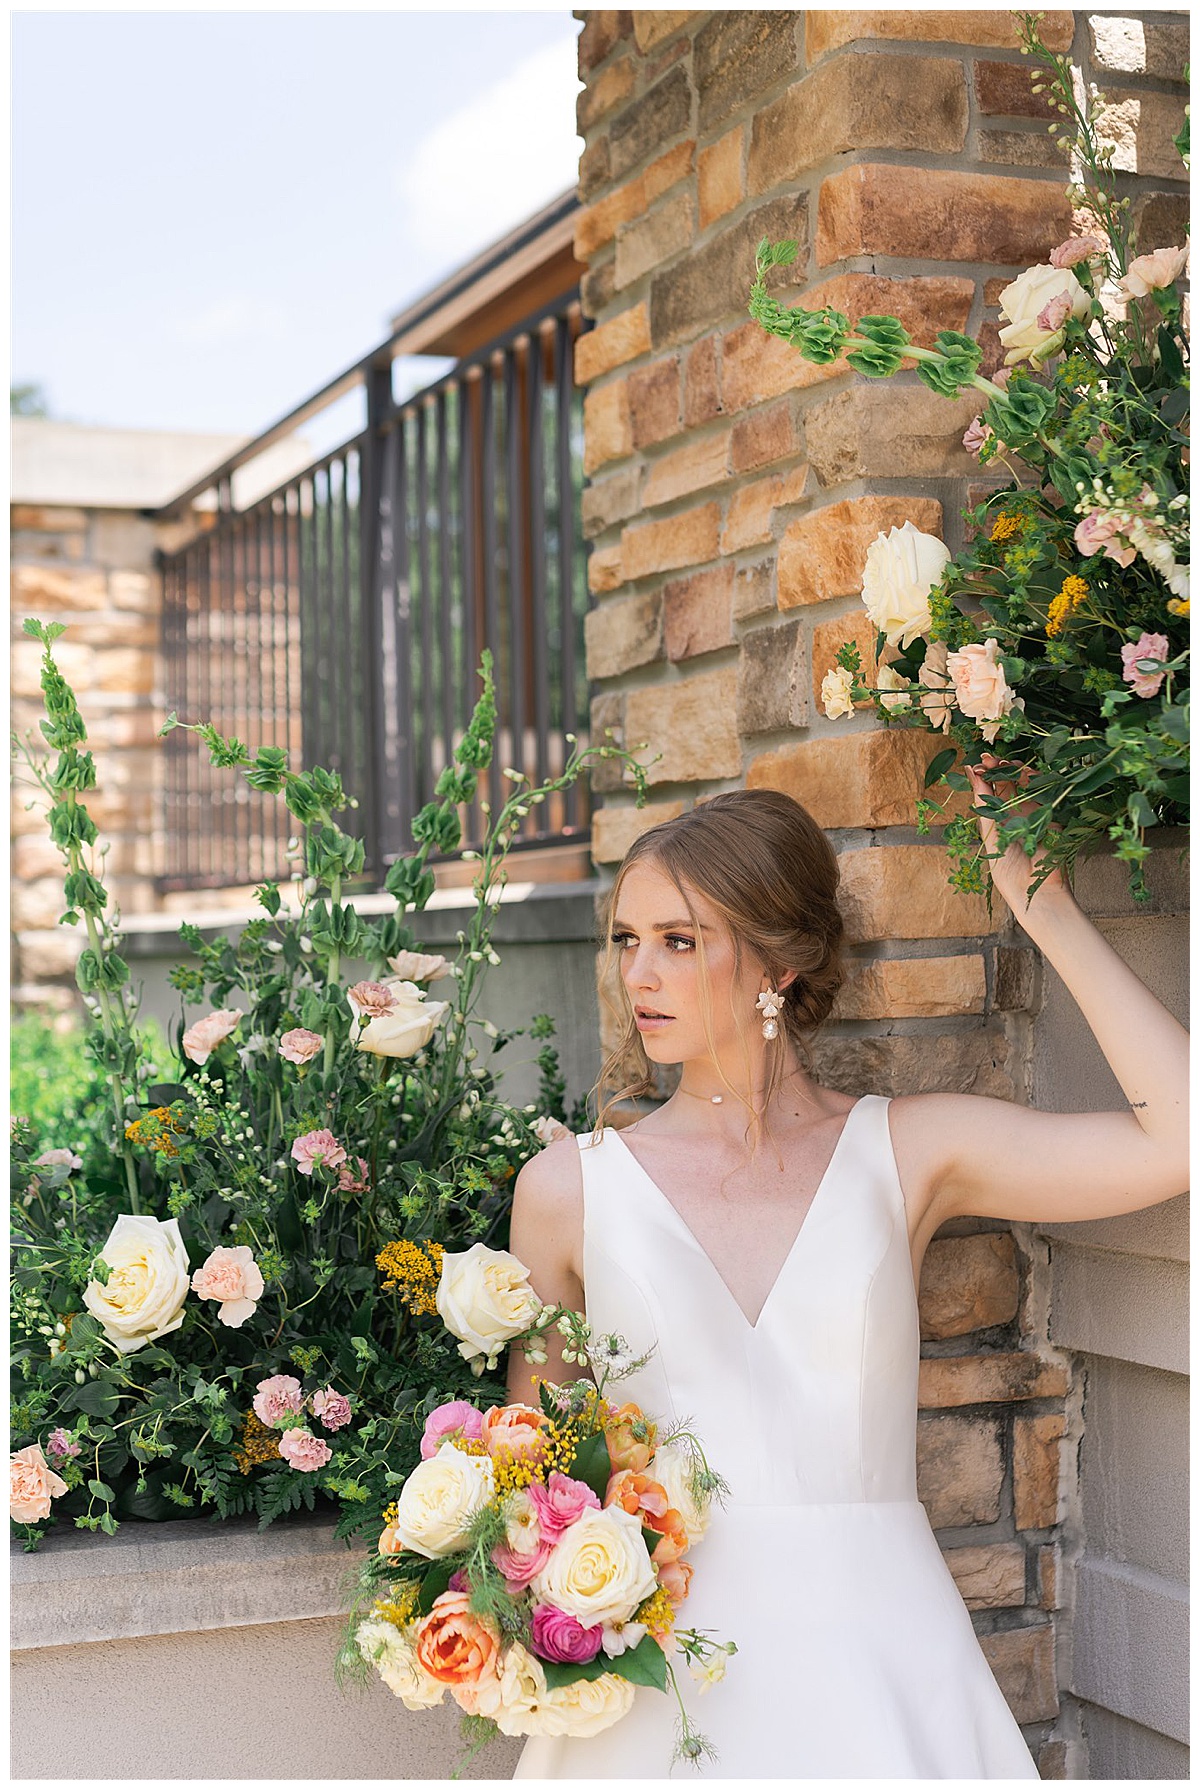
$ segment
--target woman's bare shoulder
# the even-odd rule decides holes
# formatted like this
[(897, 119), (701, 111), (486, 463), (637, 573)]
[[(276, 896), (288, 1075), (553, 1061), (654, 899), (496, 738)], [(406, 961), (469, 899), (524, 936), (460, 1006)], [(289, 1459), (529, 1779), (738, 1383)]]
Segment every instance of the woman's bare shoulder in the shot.
[(583, 1221), (583, 1181), (577, 1137), (566, 1129), (522, 1166), (515, 1181), (511, 1229), (515, 1253), (531, 1267), (538, 1265), (543, 1271), (537, 1283), (544, 1299), (562, 1296), (555, 1278), (565, 1270), (581, 1280)]

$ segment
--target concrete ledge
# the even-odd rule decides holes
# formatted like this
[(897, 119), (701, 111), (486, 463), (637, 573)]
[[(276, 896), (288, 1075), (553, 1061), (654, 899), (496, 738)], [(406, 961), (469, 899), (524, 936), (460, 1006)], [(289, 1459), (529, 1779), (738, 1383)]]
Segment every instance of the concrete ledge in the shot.
[(1188, 1740), (1188, 1602), (1186, 1590), (1178, 1584), (1127, 1563), (1083, 1557), (1076, 1567), (1073, 1693), (1181, 1743)]
[(1188, 1270), (1184, 1263), (1073, 1244), (1056, 1238), (1051, 1259), (1050, 1339), (1056, 1347), (1109, 1357), (1182, 1374), (1189, 1373)]
[(306, 1514), (304, 1520), (294, 1518), (260, 1531), (255, 1518), (235, 1518), (216, 1523), (200, 1520), (147, 1524), (125, 1523), (112, 1538), (72, 1528), (53, 1533), (31, 1554), (13, 1545), (10, 1566), (11, 1621), (9, 1646), (13, 1651), (216, 1629), (344, 1614), (350, 1605), (347, 1583), (368, 1551), (361, 1539), (350, 1545), (334, 1536), (335, 1519)]

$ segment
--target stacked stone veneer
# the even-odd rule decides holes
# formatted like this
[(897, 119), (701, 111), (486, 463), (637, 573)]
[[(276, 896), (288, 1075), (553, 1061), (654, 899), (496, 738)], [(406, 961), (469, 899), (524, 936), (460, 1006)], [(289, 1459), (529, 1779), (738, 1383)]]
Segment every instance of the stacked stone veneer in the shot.
[[(584, 12), (580, 45), (581, 212), (575, 241), (593, 330), (577, 344), (577, 379), (586, 386), (584, 527), (595, 607), (587, 622), (594, 739), (608, 727), (647, 764), (652, 802), (639, 812), (611, 767), (601, 767), (592, 852), (599, 866), (615, 866), (638, 831), (719, 790), (742, 786), (786, 789), (809, 809), (839, 849), (852, 960), (849, 982), (815, 1059), (822, 1080), (852, 1091), (962, 1090), (1021, 1100), (1038, 964), (1004, 909), (950, 889), (939, 837), (916, 832), (922, 768), (940, 743), (919, 732), (881, 731), (868, 711), (834, 723), (823, 718), (818, 689), (842, 638), (856, 638), (869, 665), (873, 641), (859, 600), (862, 559), (876, 532), (906, 520), (959, 545), (962, 508), (988, 487), (960, 438), (977, 405), (941, 401), (910, 374), (872, 383), (840, 363), (815, 368), (745, 318), (758, 240), (797, 239), (797, 262), (771, 276), (784, 301), (898, 315), (921, 345), (945, 326), (977, 335), (996, 367), (999, 289), (1072, 232), (1065, 168), (1007, 12)], [(1042, 1249), (1029, 1231), (960, 1220), (930, 1244), (922, 1281), (920, 1490), (998, 1676), (1047, 1777), (1081, 1773), (1077, 1715), (1058, 1691), (1070, 1679), (1061, 1567), (1082, 1400), (1065, 1358), (1044, 1344)], [(1171, 142), (1183, 119), (1184, 16), (1048, 13), (1042, 34), (1119, 104), (1111, 125), (1141, 248), (1183, 241), (1187, 219), (1184, 171)]]

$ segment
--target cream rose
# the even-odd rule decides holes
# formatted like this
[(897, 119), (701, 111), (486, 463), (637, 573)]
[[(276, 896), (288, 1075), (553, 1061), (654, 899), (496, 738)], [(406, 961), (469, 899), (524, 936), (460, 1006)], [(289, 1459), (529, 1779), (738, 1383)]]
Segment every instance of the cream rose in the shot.
[(854, 682), (852, 672), (838, 665), (826, 673), (822, 681), (820, 693), (822, 704), (826, 717), (833, 720), (854, 714), (851, 696)]
[(10, 1517), (18, 1523), (35, 1523), (50, 1516), (52, 1499), (68, 1492), (67, 1484), (49, 1467), (40, 1444), (34, 1444), (10, 1455)]
[(510, 1252), (493, 1250), (479, 1242), (464, 1252), (444, 1252), (436, 1301), (437, 1309), (448, 1330), (459, 1340), (459, 1352), (468, 1362), (485, 1359), (493, 1367), (502, 1349), (513, 1338), (529, 1328), (540, 1313), (542, 1302), (529, 1283), (527, 1268)]
[(427, 1001), (415, 983), (389, 979), (383, 986), (392, 995), (392, 1006), (388, 1012), (370, 1020), (362, 1030), (353, 1033), (356, 1048), (381, 1056), (397, 1058), (410, 1057), (425, 1046), (450, 1008), (450, 1003)]
[(666, 1493), (668, 1506), (678, 1511), (684, 1522), (689, 1546), (693, 1545), (703, 1537), (709, 1522), (708, 1501), (698, 1502), (691, 1489), (693, 1458), (686, 1448), (676, 1443), (668, 1443), (657, 1449), (647, 1471)]
[(656, 1590), (657, 1580), (643, 1537), (640, 1517), (616, 1505), (598, 1510), (588, 1509), (563, 1533), (544, 1568), (530, 1583), (536, 1597), (573, 1616), (586, 1627), (628, 1621), (642, 1601)]
[(502, 1655), (498, 1675), (483, 1681), (470, 1699), (472, 1712), (492, 1718), (502, 1733), (512, 1737), (558, 1733), (563, 1732), (550, 1721), (543, 1722), (542, 1710), (549, 1694), (542, 1664), (519, 1641), (511, 1641)]
[(1131, 297), (1144, 298), (1173, 284), (1182, 273), (1187, 263), (1189, 248), (1186, 244), (1183, 248), (1175, 247), (1157, 250), (1137, 257), (1117, 283)]
[(90, 1280), (83, 1295), (85, 1305), (120, 1353), (130, 1353), (178, 1328), (183, 1323), (184, 1305), (189, 1286), (189, 1262), (176, 1218), (161, 1221), (151, 1216), (120, 1214), (99, 1254), (111, 1270), (106, 1284)]
[(572, 1738), (587, 1738), (599, 1733), (624, 1717), (632, 1707), (635, 1691), (634, 1683), (614, 1673), (605, 1673), (594, 1679), (581, 1679), (548, 1690), (541, 1703), (539, 1732), (550, 1732)]
[(1000, 307), (1009, 321), (999, 329), (999, 337), (1006, 350), (1005, 365), (1010, 366), (1028, 358), (1035, 366), (1057, 351), (1062, 342), (1062, 323), (1051, 330), (1039, 322), (1040, 315), (1054, 299), (1064, 296), (1068, 299), (1068, 314), (1081, 320), (1090, 315), (1092, 299), (1069, 268), (1059, 268), (1049, 264), (1040, 264), (1029, 269), (1000, 292)]
[(904, 648), (931, 627), (928, 598), (952, 556), (943, 542), (907, 523), (878, 534), (867, 551), (863, 574), (862, 601), (877, 629), (884, 633), (890, 645)]
[(963, 714), (982, 723), (981, 730), (989, 741), (994, 739), (999, 729), (999, 721), (1014, 705), (1014, 694), (999, 663), (998, 640), (989, 637), (983, 644), (973, 643), (947, 655), (947, 671), (953, 682), (957, 704)]
[(375, 1667), (386, 1686), (411, 1710), (427, 1709), (444, 1701), (446, 1687), (426, 1672), (417, 1657), (413, 1642), (393, 1624), (381, 1618), (369, 1618), (356, 1629), (355, 1641), (361, 1655)]
[(494, 1475), (490, 1457), (465, 1454), (451, 1442), (445, 1442), (434, 1457), (419, 1463), (405, 1481), (397, 1501), (397, 1511), (392, 1529), (401, 1546), (430, 1559), (442, 1557), (460, 1547), (475, 1515), (491, 1500), (494, 1492)]

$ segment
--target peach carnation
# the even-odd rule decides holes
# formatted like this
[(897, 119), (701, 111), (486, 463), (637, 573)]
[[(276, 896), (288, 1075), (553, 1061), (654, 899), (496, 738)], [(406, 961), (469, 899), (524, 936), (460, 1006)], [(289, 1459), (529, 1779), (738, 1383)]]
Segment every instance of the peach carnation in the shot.
[(365, 980), (354, 984), (347, 992), (347, 999), (356, 1020), (379, 1018), (389, 1013), (395, 1003), (393, 993), (385, 983)]
[(303, 1134), (294, 1141), (291, 1148), (291, 1155), (301, 1174), (311, 1176), (317, 1164), (326, 1169), (338, 1168), (347, 1161), (347, 1153), (328, 1129), (320, 1129)]
[(253, 1314), (264, 1290), (264, 1280), (249, 1247), (241, 1246), (231, 1248), (219, 1246), (212, 1251), (204, 1264), (192, 1274), (191, 1288), (199, 1297), (218, 1301), (217, 1319), (228, 1327), (238, 1327)]
[(294, 1028), (281, 1036), (279, 1043), (279, 1054), (286, 1060), (298, 1065), (308, 1064), (323, 1049), (324, 1043), (323, 1036), (305, 1028)]
[(306, 1427), (294, 1427), (285, 1431), (279, 1441), (279, 1454), (292, 1468), (301, 1471), (316, 1472), (332, 1458), (332, 1451), (324, 1441), (314, 1435)]
[(1177, 280), (1186, 266), (1189, 250), (1186, 246), (1161, 249), (1137, 257), (1117, 283), (1130, 297), (1143, 298), (1154, 292), (1164, 290)]
[(202, 1066), (219, 1044), (235, 1030), (243, 1015), (242, 1010), (229, 1009), (214, 1012), (197, 1021), (184, 1032), (181, 1040), (183, 1052), (192, 1062)]
[(39, 1444), (34, 1444), (10, 1455), (10, 1513), (12, 1520), (21, 1523), (35, 1523), (50, 1516), (52, 1499), (63, 1495), (68, 1489), (67, 1485), (49, 1466)]

